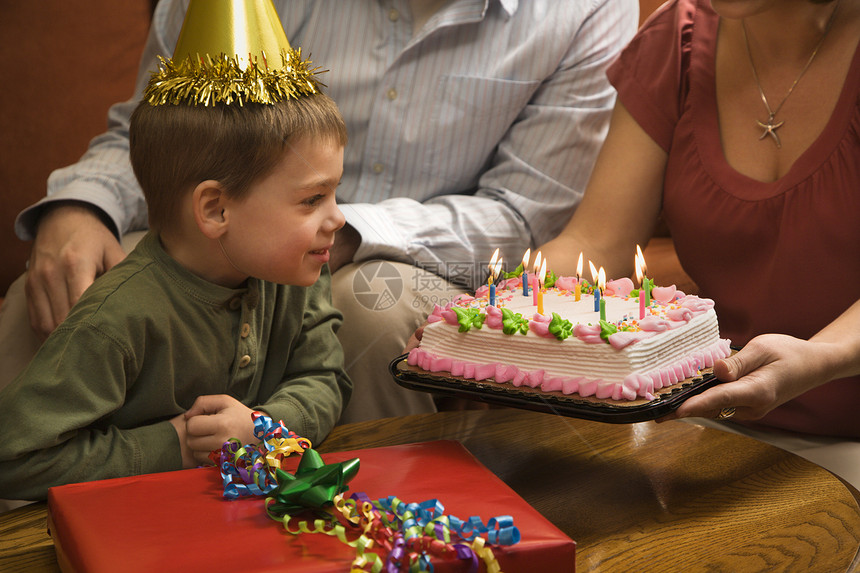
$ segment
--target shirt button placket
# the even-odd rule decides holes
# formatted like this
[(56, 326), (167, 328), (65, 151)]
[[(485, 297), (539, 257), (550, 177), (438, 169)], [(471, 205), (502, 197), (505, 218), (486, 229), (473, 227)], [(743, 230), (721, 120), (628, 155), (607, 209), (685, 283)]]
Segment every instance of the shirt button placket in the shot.
[(239, 338), (236, 343), (236, 351), (238, 371), (235, 378), (231, 383), (235, 385), (243, 385), (247, 384), (247, 380), (254, 376), (254, 368), (247, 368), (255, 363), (253, 358), (254, 348), (250, 316), (252, 312), (250, 301), (243, 301), (242, 297), (237, 297), (230, 300), (229, 307), (233, 310), (241, 310), (239, 334)]

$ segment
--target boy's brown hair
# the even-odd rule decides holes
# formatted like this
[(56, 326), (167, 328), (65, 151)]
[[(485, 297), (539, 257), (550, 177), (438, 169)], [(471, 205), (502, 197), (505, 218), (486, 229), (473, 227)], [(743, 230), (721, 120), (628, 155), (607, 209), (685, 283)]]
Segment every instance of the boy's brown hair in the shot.
[(334, 101), (322, 92), (272, 104), (246, 103), (242, 106), (219, 104), (212, 106), (168, 105), (153, 106), (144, 101), (138, 105), (131, 117), (129, 132), (131, 165), (146, 197), (150, 227), (157, 231), (176, 224), (181, 211), (180, 207), (185, 195), (201, 182), (209, 179), (219, 181), (233, 198), (241, 198), (255, 181), (268, 175), (283, 157), (288, 144), (304, 137), (332, 141), (345, 147), (347, 140), (346, 126)]

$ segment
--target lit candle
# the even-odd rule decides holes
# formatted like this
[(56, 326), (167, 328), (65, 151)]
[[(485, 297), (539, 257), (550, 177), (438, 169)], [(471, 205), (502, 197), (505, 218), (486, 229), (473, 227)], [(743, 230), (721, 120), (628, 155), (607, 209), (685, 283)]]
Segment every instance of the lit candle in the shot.
[(596, 292), (598, 292), (600, 297), (599, 300), (599, 306), (600, 320), (605, 321), (606, 319), (606, 300), (604, 296), (605, 282), (606, 284), (605, 272), (603, 268), (604, 267), (600, 267), (598, 277), (598, 288)]
[(581, 297), (581, 284), (580, 284), (583, 267), (583, 253), (581, 252), (579, 256), (577, 265), (576, 276), (577, 282), (575, 288), (575, 301), (580, 301)]
[(523, 296), (528, 296), (529, 294), (528, 278), (527, 267), (529, 261), (530, 255), (530, 248), (524, 254), (522, 263), (523, 267), (522, 278), (522, 282)]
[(642, 274), (642, 289), (644, 289), (644, 303), (645, 307), (650, 306), (650, 284), (647, 278), (647, 266), (645, 262), (644, 256), (641, 249), (637, 243), (637, 254), (639, 258), (641, 266)]
[(588, 262), (593, 281), (591, 282), (596, 286), (593, 290), (594, 302), (594, 311), (599, 313), (599, 307), (600, 293), (597, 287), (596, 288), (598, 277), (598, 270), (590, 260)]
[(533, 272), (535, 283), (533, 290), (533, 305), (538, 305), (538, 291), (540, 290), (539, 279), (539, 274), (541, 266), (542, 259), (542, 255), (539, 250), (536, 256), (534, 265)]
[(544, 313), (543, 306), (543, 291), (542, 287), (545, 280), (547, 263), (546, 259), (544, 259), (541, 266), (538, 281), (538, 288), (535, 290), (538, 290), (537, 301), (537, 311), (540, 315)]
[[(645, 316), (645, 305), (644, 286), (643, 279), (644, 275), (642, 269), (642, 262), (638, 252), (637, 253), (634, 258), (636, 278), (640, 285), (639, 297), (639, 320), (642, 320)], [(636, 249), (639, 249), (638, 244)]]
[(488, 265), (489, 273), (488, 281), (489, 291), (489, 306), (495, 306), (495, 300), (496, 288), (494, 283), (495, 273), (499, 251), (498, 247), (493, 254)]

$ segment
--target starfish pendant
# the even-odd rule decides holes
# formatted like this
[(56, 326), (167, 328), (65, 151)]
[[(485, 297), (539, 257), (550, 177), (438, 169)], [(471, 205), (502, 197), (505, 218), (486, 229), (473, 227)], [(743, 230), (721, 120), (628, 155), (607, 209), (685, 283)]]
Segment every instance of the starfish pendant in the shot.
[(781, 148), (781, 142), (776, 130), (784, 125), (784, 120), (775, 124), (773, 122), (774, 116), (770, 115), (766, 124), (757, 120), (757, 125), (764, 130), (758, 140), (761, 140), (768, 136), (772, 137), (778, 149)]

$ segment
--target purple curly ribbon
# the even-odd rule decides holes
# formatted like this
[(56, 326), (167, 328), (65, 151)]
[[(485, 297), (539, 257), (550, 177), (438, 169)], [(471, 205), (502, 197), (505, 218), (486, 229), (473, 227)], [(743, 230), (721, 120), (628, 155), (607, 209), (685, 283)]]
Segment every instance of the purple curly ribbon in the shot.
[[(396, 524), (386, 520), (396, 531), (392, 538), (392, 547), (385, 562), (386, 573), (395, 573), (401, 570), (404, 559), (408, 557), (407, 547), (409, 539), (421, 537), (431, 523), (433, 534), (428, 536), (444, 542), (454, 535), (466, 541), (473, 541), (478, 535), (486, 534), (487, 542), (498, 545), (512, 545), (520, 542), (520, 532), (513, 524), (513, 516), (502, 516), (491, 518), (485, 526), (479, 517), (473, 515), (466, 522), (454, 516), (444, 514), (444, 507), (436, 498), (419, 503), (404, 503), (392, 496), (372, 501), (362, 492), (356, 492), (351, 497), (359, 502), (370, 502), (374, 508), (396, 516)], [(466, 561), (472, 561), (468, 570), (472, 573), (478, 570), (479, 558), (469, 545), (462, 543), (453, 543), (457, 558)], [(433, 567), (429, 555), (423, 553), (418, 556), (417, 570), (422, 571), (432, 571)]]

